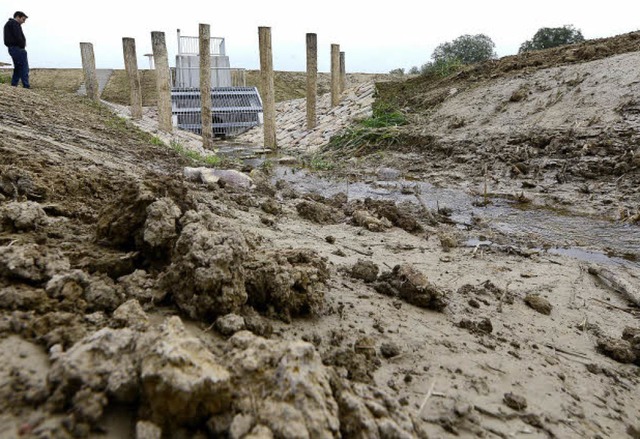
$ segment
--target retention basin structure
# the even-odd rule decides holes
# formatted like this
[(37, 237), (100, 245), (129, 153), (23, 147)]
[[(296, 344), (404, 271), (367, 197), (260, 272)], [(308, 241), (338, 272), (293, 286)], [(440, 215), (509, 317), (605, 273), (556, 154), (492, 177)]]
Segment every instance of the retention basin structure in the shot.
[[(231, 68), (225, 45), (225, 39), (220, 37), (210, 37), (211, 66), (211, 100), (212, 104), (211, 119), (213, 134), (218, 137), (232, 137), (263, 123), (263, 107), (261, 98), (256, 87), (246, 87), (246, 73), (244, 69)], [(199, 43), (199, 37), (183, 36), (178, 29), (178, 50), (175, 73), (172, 79), (171, 97), (173, 122), (178, 128), (201, 134), (202, 130)]]

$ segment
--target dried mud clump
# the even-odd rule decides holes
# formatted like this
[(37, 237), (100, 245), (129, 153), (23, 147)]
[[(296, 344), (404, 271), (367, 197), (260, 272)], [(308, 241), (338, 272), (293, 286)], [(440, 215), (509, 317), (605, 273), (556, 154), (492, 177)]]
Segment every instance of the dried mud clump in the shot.
[(27, 171), (20, 169), (13, 169), (9, 167), (3, 166), (0, 169), (0, 194), (2, 194), (9, 198), (16, 198), (22, 196), (24, 196), (31, 200), (43, 201), (47, 195), (47, 189), (44, 187), (37, 184)]
[(47, 215), (39, 203), (29, 201), (24, 202), (11, 202), (0, 207), (0, 231), (11, 232), (23, 232), (36, 230), (46, 225), (48, 221)]
[(68, 260), (59, 250), (50, 248), (36, 244), (15, 244), (0, 247), (0, 277), (22, 281), (33, 284), (39, 284), (47, 281), (56, 274), (62, 272), (69, 270), (70, 264)]
[(170, 422), (180, 425), (204, 422), (211, 416), (228, 409), (230, 404), (231, 377), (229, 372), (198, 339), (188, 334), (179, 318), (171, 317), (162, 327), (159, 335), (142, 360), (140, 368), (140, 378), (145, 399), (149, 405), (152, 415), (152, 421), (160, 425)]
[(353, 224), (367, 229), (372, 232), (383, 232), (391, 228), (392, 224), (388, 219), (384, 218), (378, 218), (374, 216), (366, 210), (357, 210), (353, 213), (352, 220)]
[(237, 334), (230, 339), (231, 350), (225, 355), (229, 369), (233, 371), (233, 406), (235, 415), (226, 431), (217, 430), (219, 434), (227, 434), (243, 425), (245, 434), (257, 430), (268, 432), (265, 437), (297, 438), (306, 437), (343, 437), (366, 438), (399, 437), (424, 437), (416, 429), (412, 420), (394, 399), (379, 390), (363, 384), (351, 383), (338, 377), (333, 369), (322, 364), (322, 360), (312, 344), (300, 341), (287, 342), (266, 340), (244, 331)]
[(324, 304), (324, 296), (329, 273), (325, 260), (319, 256), (315, 251), (307, 249), (287, 249), (258, 253), (253, 259), (244, 263), (245, 278), (245, 287), (249, 298), (248, 303), (258, 310), (288, 321), (294, 316), (311, 314), (316, 315), (322, 311)]
[(393, 201), (383, 200), (375, 200), (368, 198), (364, 201), (365, 206), (368, 210), (373, 211), (379, 216), (388, 220), (395, 226), (404, 230), (410, 233), (419, 233), (424, 231), (423, 226), (414, 218), (417, 216), (411, 214), (410, 210), (414, 208), (413, 206), (408, 203), (402, 206), (397, 206)]
[(550, 315), (553, 307), (550, 302), (546, 299), (537, 294), (528, 294), (524, 300), (527, 305), (531, 308), (540, 313), (546, 315)]
[(374, 282), (377, 278), (379, 270), (379, 268), (376, 264), (371, 261), (359, 259), (354, 265), (351, 269), (350, 274), (353, 278), (362, 280), (366, 283)]
[(424, 308), (440, 311), (444, 309), (448, 304), (448, 300), (446, 291), (430, 283), (425, 275), (408, 264), (403, 264), (394, 266), (393, 271), (382, 273), (379, 277), (374, 287), (379, 293), (400, 298), (411, 304)]
[(339, 210), (321, 203), (314, 201), (306, 200), (297, 204), (296, 207), (298, 214), (303, 218), (318, 224), (337, 224), (342, 222), (345, 218), (343, 213)]
[(621, 339), (617, 339), (604, 337), (598, 340), (597, 347), (598, 350), (605, 355), (621, 363), (634, 363), (640, 367), (640, 328), (626, 327), (623, 332)]
[(249, 248), (245, 239), (239, 232), (219, 224), (210, 215), (189, 211), (182, 219), (182, 232), (175, 245), (172, 262), (159, 280), (159, 287), (167, 290), (178, 307), (193, 319), (213, 320), (217, 316), (237, 311), (247, 300), (245, 289), (245, 271), (243, 264), (247, 257)]
[(47, 379), (52, 392), (49, 401), (54, 411), (62, 411), (71, 408), (71, 427), (76, 430), (87, 429), (85, 424), (93, 424), (101, 418), (109, 400), (128, 403), (134, 402), (139, 396), (138, 358), (135, 353), (137, 338), (137, 334), (129, 328), (119, 329), (104, 328), (80, 340), (64, 353), (57, 345), (52, 348), (53, 363)]
[(493, 330), (493, 326), (491, 320), (488, 318), (483, 318), (478, 321), (473, 321), (469, 319), (463, 319), (456, 325), (462, 329), (466, 329), (473, 333), (478, 334), (490, 334)]
[(96, 236), (99, 241), (116, 248), (127, 251), (134, 250), (143, 251), (148, 259), (166, 258), (177, 238), (179, 231), (178, 219), (182, 213), (194, 206), (188, 194), (186, 188), (177, 182), (169, 181), (163, 182), (147, 181), (126, 187), (121, 196), (101, 212), (97, 223)]
[(521, 411), (527, 408), (527, 403), (526, 398), (520, 395), (515, 394), (510, 392), (504, 394), (503, 398), (503, 402), (509, 407), (517, 411)]
[(105, 311), (109, 312), (113, 311), (125, 301), (125, 296), (120, 288), (107, 276), (103, 274), (94, 275), (90, 275), (80, 270), (73, 270), (68, 272), (54, 276), (46, 285), (46, 291), (49, 297), (58, 300), (60, 308), (76, 311)]
[(353, 348), (343, 347), (332, 348), (322, 354), (324, 364), (334, 366), (342, 376), (346, 376), (350, 380), (358, 382), (372, 384), (374, 381), (374, 373), (382, 363), (377, 356), (375, 342), (371, 337), (363, 336), (354, 341)]
[(156, 279), (144, 270), (136, 270), (132, 273), (118, 278), (118, 284), (122, 289), (124, 296), (128, 299), (135, 299), (145, 308), (150, 308), (155, 304), (160, 302), (166, 297), (166, 292), (156, 286)]
[[(37, 398), (46, 399), (52, 420), (59, 413), (66, 413), (65, 420), (57, 427), (61, 436), (86, 437), (98, 429), (110, 405), (128, 405), (138, 414), (136, 424), (151, 427), (157, 437), (174, 437), (178, 435), (224, 437), (349, 437), (372, 438), (395, 437), (425, 437), (398, 403), (385, 393), (371, 386), (350, 382), (340, 377), (332, 367), (324, 365), (320, 356), (312, 344), (301, 341), (280, 341), (268, 340), (246, 331), (237, 332), (216, 355), (199, 339), (189, 333), (179, 318), (174, 316), (167, 319), (160, 327), (142, 326), (137, 329), (126, 327), (120, 329), (104, 328), (84, 337), (64, 352), (60, 344), (50, 348), (51, 367), (46, 378), (49, 388)], [(119, 309), (123, 315), (145, 317), (141, 308), (132, 300)]]

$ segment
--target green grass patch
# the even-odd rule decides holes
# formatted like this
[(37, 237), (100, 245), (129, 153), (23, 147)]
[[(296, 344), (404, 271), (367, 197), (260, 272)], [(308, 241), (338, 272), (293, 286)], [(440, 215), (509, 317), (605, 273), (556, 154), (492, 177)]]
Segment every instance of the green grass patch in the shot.
[(171, 140), (170, 146), (174, 151), (180, 155), (189, 159), (199, 164), (203, 164), (212, 167), (218, 167), (222, 165), (224, 161), (220, 156), (216, 155), (203, 155), (196, 151), (190, 150), (186, 148), (178, 142)]
[(335, 164), (331, 161), (321, 156), (316, 154), (311, 159), (309, 162), (309, 168), (313, 170), (323, 171), (327, 171), (335, 169)]
[(376, 151), (381, 147), (391, 146), (400, 143), (400, 131), (398, 127), (404, 125), (408, 124), (406, 116), (401, 112), (391, 105), (383, 101), (377, 101), (373, 106), (373, 113), (371, 117), (363, 120), (356, 125), (345, 130), (339, 134), (332, 137), (329, 142), (328, 149), (349, 151), (352, 155), (357, 156)]
[(165, 146), (165, 144), (160, 138), (156, 136), (152, 136), (150, 142), (152, 145), (159, 146)]
[(371, 117), (366, 119), (361, 122), (361, 125), (368, 128), (380, 128), (384, 127), (405, 125), (408, 123), (405, 115), (389, 104), (379, 101), (373, 105), (373, 113)]

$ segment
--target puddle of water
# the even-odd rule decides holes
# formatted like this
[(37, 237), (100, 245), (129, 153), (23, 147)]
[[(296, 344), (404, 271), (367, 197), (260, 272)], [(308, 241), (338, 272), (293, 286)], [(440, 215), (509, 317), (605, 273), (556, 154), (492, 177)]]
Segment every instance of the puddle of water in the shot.
[[(575, 247), (565, 248), (554, 247), (546, 249), (538, 248), (528, 249), (531, 251), (541, 255), (545, 254), (566, 256), (586, 262), (609, 265), (615, 265), (629, 267), (634, 266), (634, 262), (620, 257), (612, 256), (602, 252), (594, 251)], [(471, 239), (464, 242), (465, 247), (475, 248), (506, 247), (496, 244), (491, 241), (487, 241), (475, 239)]]
[(276, 178), (287, 180), (295, 188), (302, 193), (309, 192), (331, 197), (341, 192), (346, 194), (351, 199), (362, 199), (366, 198), (392, 200), (396, 202), (405, 202), (418, 203), (416, 196), (411, 190), (415, 191), (428, 208), (433, 209), (446, 207), (452, 210), (451, 218), (459, 223), (469, 224), (473, 217), (478, 217), (485, 221), (491, 228), (514, 237), (526, 239), (537, 239), (551, 243), (555, 247), (549, 253), (562, 254), (586, 261), (604, 263), (614, 263), (636, 268), (640, 268), (640, 263), (617, 257), (608, 257), (606, 250), (611, 249), (620, 254), (638, 257), (640, 253), (640, 227), (634, 225), (617, 223), (592, 218), (561, 215), (545, 209), (520, 209), (515, 207), (512, 202), (502, 199), (492, 199), (492, 204), (484, 207), (473, 206), (477, 198), (461, 190), (437, 187), (425, 182), (404, 180), (390, 181), (368, 181), (348, 182), (346, 178), (342, 180), (329, 180), (305, 170), (294, 170), (284, 167), (275, 167)]

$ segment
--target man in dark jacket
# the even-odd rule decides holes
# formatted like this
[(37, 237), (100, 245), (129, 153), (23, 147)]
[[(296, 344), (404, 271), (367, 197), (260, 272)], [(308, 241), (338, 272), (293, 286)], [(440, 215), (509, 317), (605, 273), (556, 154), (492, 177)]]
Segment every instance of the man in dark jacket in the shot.
[(8, 21), (4, 27), (4, 43), (8, 48), (9, 53), (12, 58), (14, 65), (14, 70), (11, 82), (11, 86), (17, 86), (21, 80), (24, 88), (30, 88), (29, 79), (29, 68), (26, 48), (26, 40), (21, 27), (25, 22), (28, 17), (22, 11), (17, 11)]

